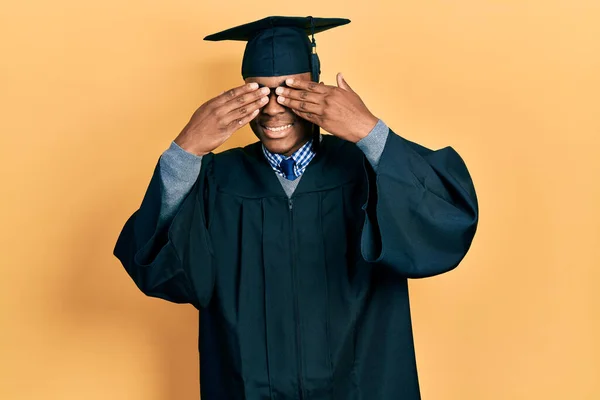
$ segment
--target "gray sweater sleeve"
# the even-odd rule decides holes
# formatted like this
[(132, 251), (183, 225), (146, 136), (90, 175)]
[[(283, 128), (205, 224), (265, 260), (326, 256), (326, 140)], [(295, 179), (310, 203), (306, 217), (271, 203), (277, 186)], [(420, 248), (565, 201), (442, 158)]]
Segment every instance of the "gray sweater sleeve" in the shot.
[(375, 171), (377, 170), (377, 167), (385, 146), (389, 133), (389, 127), (382, 121), (380, 119), (376, 125), (368, 135), (355, 144), (363, 151), (363, 152)]
[(197, 178), (201, 168), (202, 157), (187, 152), (180, 147), (173, 141), (170, 146), (161, 156), (159, 162), (159, 166), (161, 186), (161, 206), (159, 218), (159, 225), (169, 223), (174, 217), (186, 196), (189, 192), (194, 184)]

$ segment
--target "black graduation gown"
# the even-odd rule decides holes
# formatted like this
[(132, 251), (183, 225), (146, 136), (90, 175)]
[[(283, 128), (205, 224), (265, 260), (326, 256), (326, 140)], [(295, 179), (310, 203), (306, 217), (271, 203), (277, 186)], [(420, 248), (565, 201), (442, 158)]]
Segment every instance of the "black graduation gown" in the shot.
[(179, 303), (191, 303), (200, 310), (201, 391), (203, 400), (309, 399), (314, 400), (412, 400), (420, 398), (411, 325), (407, 278), (428, 277), (454, 269), (468, 251), (477, 226), (477, 200), (470, 176), (460, 156), (450, 147), (435, 152), (406, 140), (390, 131), (376, 174), (357, 145), (324, 135), (318, 154), (309, 165), (290, 201), (263, 155), (259, 143), (204, 157), (200, 176), (170, 225), (157, 227), (160, 193), (158, 166), (140, 209), (126, 222), (114, 252), (144, 294)]

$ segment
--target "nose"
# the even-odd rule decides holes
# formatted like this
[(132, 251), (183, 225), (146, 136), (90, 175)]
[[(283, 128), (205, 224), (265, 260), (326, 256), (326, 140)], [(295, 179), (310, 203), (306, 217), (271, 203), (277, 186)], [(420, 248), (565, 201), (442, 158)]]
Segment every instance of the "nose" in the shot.
[(261, 112), (270, 116), (275, 116), (286, 112), (286, 108), (277, 102), (277, 95), (273, 90), (269, 95), (269, 100), (267, 104), (263, 107)]

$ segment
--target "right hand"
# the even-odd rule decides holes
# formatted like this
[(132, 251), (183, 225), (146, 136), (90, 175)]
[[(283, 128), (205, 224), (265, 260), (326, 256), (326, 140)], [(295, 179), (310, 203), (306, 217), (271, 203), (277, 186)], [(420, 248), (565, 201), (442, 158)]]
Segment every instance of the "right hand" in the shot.
[(256, 117), (262, 107), (266, 105), (269, 99), (267, 95), (271, 91), (267, 88), (258, 88), (258, 84), (250, 83), (227, 91), (205, 103), (196, 110), (188, 123), (177, 137), (174, 142), (187, 152), (202, 156), (214, 150), (226, 141), (233, 133)]

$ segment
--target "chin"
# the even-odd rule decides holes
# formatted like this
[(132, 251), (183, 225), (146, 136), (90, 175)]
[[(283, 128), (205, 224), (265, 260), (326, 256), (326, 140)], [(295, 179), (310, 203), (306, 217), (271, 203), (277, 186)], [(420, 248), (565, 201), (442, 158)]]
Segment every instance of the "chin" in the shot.
[(280, 154), (291, 155), (292, 150), (294, 150), (296, 143), (288, 144), (290, 143), (279, 143), (282, 141), (277, 141), (275, 142), (271, 140), (260, 140), (264, 145), (271, 153)]
[(260, 137), (261, 141), (264, 146), (272, 153), (289, 155), (288, 153), (292, 152), (299, 145), (298, 141), (293, 138), (272, 139), (264, 137)]
[(252, 128), (255, 134), (266, 148), (268, 150), (273, 153), (279, 154), (290, 155), (302, 145), (309, 138), (304, 133), (301, 125), (294, 124), (284, 131), (276, 132), (269, 131), (259, 124), (255, 124)]

